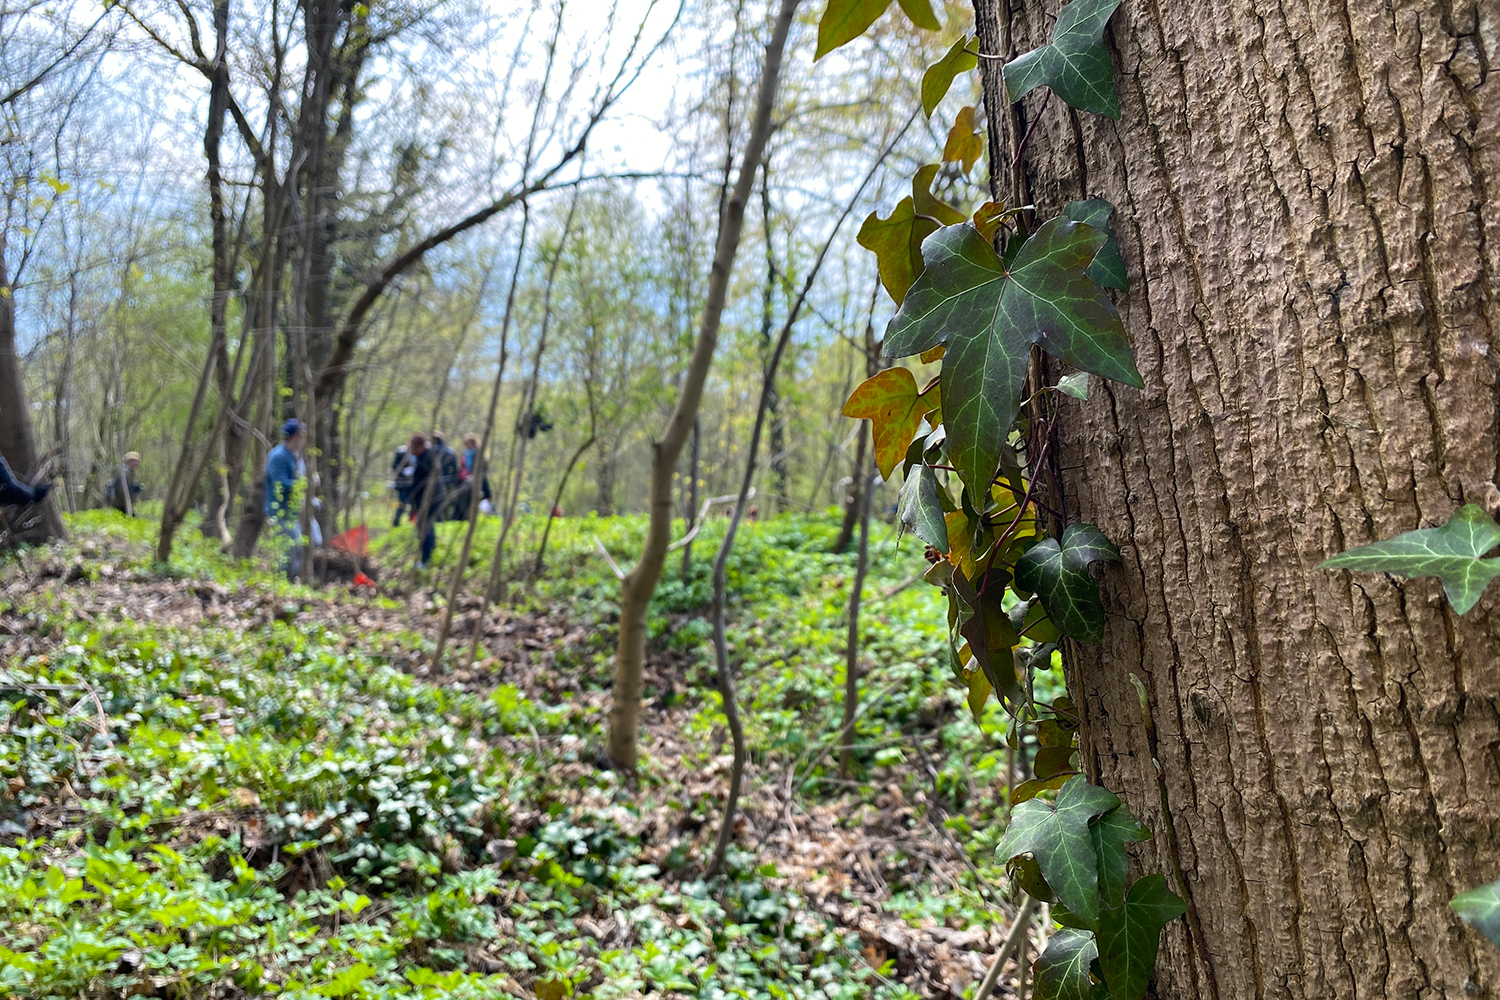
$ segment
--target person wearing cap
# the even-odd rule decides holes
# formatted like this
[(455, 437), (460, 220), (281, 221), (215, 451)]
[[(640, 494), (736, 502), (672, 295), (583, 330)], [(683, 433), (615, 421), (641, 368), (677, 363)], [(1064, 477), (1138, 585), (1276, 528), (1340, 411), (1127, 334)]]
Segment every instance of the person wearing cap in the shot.
[(268, 454), (265, 466), (265, 492), (264, 511), (268, 519), (274, 521), (281, 535), (288, 540), (288, 549), (283, 565), (289, 579), (295, 579), (300, 575), (302, 559), (301, 528), (298, 512), (292, 509), (292, 497), (297, 481), (305, 476), (305, 466), (302, 454), (304, 440), (304, 430), (300, 420), (291, 417), (282, 426), (282, 442)]
[(111, 481), (105, 484), (104, 491), (105, 498), (109, 505), (128, 516), (135, 516), (135, 506), (144, 487), (136, 479), (136, 473), (142, 460), (138, 452), (130, 451), (124, 454), (118, 473)]
[(44, 483), (33, 486), (27, 485), (15, 477), (3, 454), (0, 454), (0, 506), (23, 506), (41, 502), (51, 489), (50, 484)]

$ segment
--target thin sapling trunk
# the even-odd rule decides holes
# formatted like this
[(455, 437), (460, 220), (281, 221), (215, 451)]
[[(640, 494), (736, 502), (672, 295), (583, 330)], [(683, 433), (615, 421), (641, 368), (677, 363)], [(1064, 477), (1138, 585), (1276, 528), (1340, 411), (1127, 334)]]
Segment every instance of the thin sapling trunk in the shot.
[(717, 342), (730, 279), (739, 246), (746, 207), (771, 128), (784, 51), (799, 0), (782, 0), (767, 46), (750, 133), (734, 189), (722, 216), (703, 317), (681, 391), (662, 438), (654, 443), (650, 478), (648, 535), (638, 563), (622, 582), (622, 600), (607, 753), (617, 766), (633, 772), (638, 758), (637, 742), (645, 655), (647, 610), (662, 571), (668, 549), (672, 518), (672, 473), (697, 412)]

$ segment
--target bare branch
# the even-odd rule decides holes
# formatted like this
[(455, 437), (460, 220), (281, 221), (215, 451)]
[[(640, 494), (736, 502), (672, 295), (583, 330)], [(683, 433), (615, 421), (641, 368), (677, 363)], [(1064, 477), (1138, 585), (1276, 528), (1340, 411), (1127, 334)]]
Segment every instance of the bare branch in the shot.
[(626, 574), (619, 566), (612, 557), (596, 534), (593, 538), (594, 543), (598, 551), (608, 564), (613, 573), (618, 580), (622, 582), (626, 579)]
[(104, 11), (79, 38), (51, 63), (30, 79), (15, 88), (0, 98), (0, 107), (9, 105), (42, 83), (55, 70), (69, 59), (83, 44), (97, 27), (108, 16), (109, 8)]
[(588, 118), (579, 136), (551, 167), (529, 183), (524, 179), (513, 189), (482, 208), (430, 235), (399, 255), (375, 274), (355, 301), (337, 335), (332, 353), (318, 380), (318, 396), (328, 398), (337, 391), (358, 341), (363, 323), (371, 308), (392, 281), (424, 258), (426, 254), (530, 197), (553, 186), (554, 179), (583, 154), (594, 130), (639, 76), (647, 62), (658, 52), (681, 17), (683, 5), (679, 4), (676, 16), (649, 52), (637, 65), (634, 73), (625, 80), (625, 74), (646, 26), (644, 17), (619, 70)]

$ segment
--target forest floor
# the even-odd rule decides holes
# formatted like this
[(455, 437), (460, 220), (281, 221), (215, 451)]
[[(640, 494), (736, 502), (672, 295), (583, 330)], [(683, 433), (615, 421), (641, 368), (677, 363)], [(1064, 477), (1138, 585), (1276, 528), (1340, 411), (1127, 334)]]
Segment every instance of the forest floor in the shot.
[[(255, 563), (229, 563), (192, 532), (170, 571), (149, 564), (153, 525), (95, 511), (73, 519), (68, 543), (11, 557), (0, 569), (0, 891), (16, 903), (0, 921), (0, 996), (438, 996), (971, 997), (1014, 913), (991, 855), (1001, 829), (1006, 756), (997, 717), (976, 726), (946, 668), (943, 609), (930, 587), (905, 585), (923, 567), (918, 546), (876, 525), (862, 634), (864, 699), (852, 774), (837, 772), (846, 607), (853, 557), (828, 553), (837, 520), (793, 515), (747, 526), (730, 566), (731, 632), (753, 758), (727, 873), (705, 879), (730, 766), (706, 626), (707, 574), (720, 526), (706, 527), (686, 575), (674, 564), (653, 606), (640, 772), (626, 781), (602, 757), (617, 584), (593, 549), (596, 537), (624, 564), (644, 531), (638, 518), (559, 521), (547, 573), (487, 617), (480, 660), (467, 670), (429, 667), (442, 607), (434, 578), (407, 585), (408, 530), (377, 540), (383, 591), (289, 586)], [(448, 663), (460, 661), (478, 617), (472, 599), (459, 607)], [(456, 525), (445, 525), (442, 553), (451, 556)], [(476, 551), (494, 545), (490, 523)]]

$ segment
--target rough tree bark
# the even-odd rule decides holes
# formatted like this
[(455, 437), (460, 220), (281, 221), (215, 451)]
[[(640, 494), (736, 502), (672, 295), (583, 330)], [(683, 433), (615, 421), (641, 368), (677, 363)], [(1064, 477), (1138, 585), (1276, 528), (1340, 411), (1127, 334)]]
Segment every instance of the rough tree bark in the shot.
[[(1394, 998), (1484, 996), (1500, 991), (1500, 951), (1454, 919), (1446, 904), (1454, 893), (1500, 875), (1500, 594), (1493, 592), (1465, 618), (1453, 614), (1436, 582), (1319, 570), (1326, 555), (1415, 527), (1440, 524), (1465, 500), (1496, 508), (1500, 385), (1500, 79), (1494, 6), (1481, 0), (1294, 0), (1213, 4), (1161, 0), (1124, 6), (1110, 27), (1124, 112), (1119, 123), (1069, 113), (1054, 101), (1027, 150), (1025, 173), (1037, 205), (1054, 210), (1075, 196), (1111, 199), (1133, 286), (1119, 301), (1147, 389), (1103, 385), (1064, 416), (1058, 457), (1069, 516), (1098, 523), (1124, 550), (1124, 563), (1103, 578), (1111, 620), (1102, 646), (1072, 648), (1067, 671), (1084, 716), (1085, 764), (1157, 833), (1139, 854), (1145, 870), (1182, 870), (1201, 934), (1179, 920), (1169, 927), (1155, 985), (1160, 997)], [(1056, 2), (1015, 10), (1016, 52), (1047, 39)], [(1131, 674), (1144, 681), (1154, 716), (1154, 739), (1143, 723)], [(1003, 22), (1006, 0), (979, 0), (980, 9)]]

